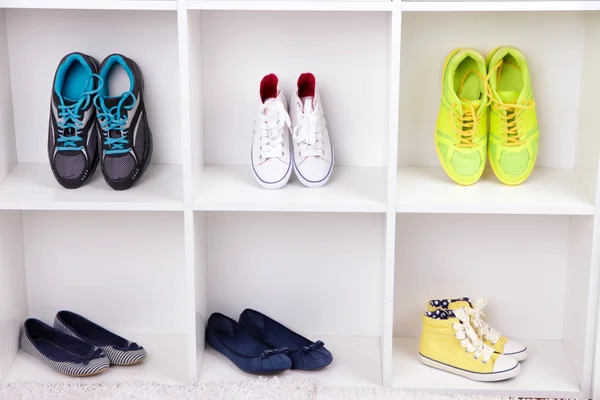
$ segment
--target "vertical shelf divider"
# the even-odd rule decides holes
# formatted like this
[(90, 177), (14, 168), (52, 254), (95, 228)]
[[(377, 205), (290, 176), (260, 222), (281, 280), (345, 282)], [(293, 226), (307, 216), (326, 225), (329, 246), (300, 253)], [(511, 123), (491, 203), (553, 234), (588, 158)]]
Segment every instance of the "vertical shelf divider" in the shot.
[(191, 384), (197, 380), (198, 373), (196, 341), (196, 312), (195, 307), (196, 301), (195, 272), (195, 240), (194, 217), (192, 206), (196, 182), (193, 178), (192, 153), (193, 149), (192, 142), (190, 102), (190, 79), (189, 52), (190, 36), (188, 30), (188, 14), (186, 0), (178, 0), (177, 14), (178, 28), (180, 113), (182, 133), (181, 138), (182, 153), (184, 212), (184, 239), (186, 279), (186, 305), (188, 341), (188, 380)]
[(395, 252), (396, 214), (397, 179), (398, 136), (400, 77), (401, 31), (402, 12), (400, 2), (394, 2), (392, 11), (389, 18), (388, 55), (388, 110), (389, 116), (387, 124), (388, 131), (387, 178), (387, 209), (385, 214), (384, 254), (382, 321), (382, 339), (381, 343), (382, 361), (382, 374), (383, 386), (390, 387), (392, 383), (393, 324)]

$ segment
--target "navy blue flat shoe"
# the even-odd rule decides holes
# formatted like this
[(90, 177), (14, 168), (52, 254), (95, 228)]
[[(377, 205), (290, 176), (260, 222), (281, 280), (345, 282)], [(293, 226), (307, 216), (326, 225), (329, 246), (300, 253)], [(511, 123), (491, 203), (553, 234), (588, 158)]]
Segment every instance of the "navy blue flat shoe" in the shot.
[(259, 341), (271, 348), (280, 348), (285, 347), (289, 349), (288, 355), (292, 361), (292, 369), (305, 370), (313, 370), (325, 367), (333, 362), (333, 356), (324, 346), (322, 341), (313, 342), (302, 336), (263, 314), (254, 310), (245, 309), (240, 316), (240, 325)]
[(95, 375), (108, 369), (110, 365), (109, 360), (103, 350), (70, 336), (55, 329), (39, 320), (31, 318), (25, 321), (20, 339), (20, 345), (23, 350), (44, 363), (51, 368), (60, 373), (68, 376), (81, 377)]
[(69, 335), (102, 349), (106, 354), (112, 365), (124, 366), (137, 364), (143, 361), (147, 355), (145, 349), (139, 345), (117, 335), (98, 325), (75, 313), (67, 311), (59, 311), (56, 316), (54, 326), (56, 329)]
[(206, 341), (216, 350), (232, 361), (238, 368), (245, 372), (255, 374), (275, 374), (290, 369), (292, 365), (290, 358), (286, 355), (287, 349), (283, 348), (277, 349), (273, 349), (257, 340), (251, 335), (239, 326), (237, 322), (219, 313), (213, 313), (208, 320), (206, 331)]

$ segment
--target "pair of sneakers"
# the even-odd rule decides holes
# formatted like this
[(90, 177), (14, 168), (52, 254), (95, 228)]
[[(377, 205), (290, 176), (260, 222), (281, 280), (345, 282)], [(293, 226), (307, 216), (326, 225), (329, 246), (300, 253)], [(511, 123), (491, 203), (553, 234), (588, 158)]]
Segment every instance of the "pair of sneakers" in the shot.
[(519, 362), (527, 359), (527, 347), (517, 341), (509, 339), (496, 330), (490, 327), (483, 319), (483, 309), (487, 303), (483, 298), (472, 301), (468, 298), (459, 299), (449, 299), (433, 300), (428, 303), (427, 310), (422, 316), (422, 331), (420, 343), (420, 358), (424, 364), (477, 381), (498, 381), (507, 379), (517, 376), (521, 370)]
[(206, 331), (206, 341), (217, 351), (229, 359), (244, 372), (255, 374), (275, 374), (289, 369), (306, 370), (316, 370), (331, 364), (333, 356), (324, 346), (322, 341), (313, 342), (265, 315), (252, 309), (246, 309), (240, 315), (239, 322), (219, 313), (213, 313), (208, 320)]
[(487, 157), (496, 176), (503, 183), (509, 185), (519, 185), (527, 179), (533, 170), (537, 158), (539, 137), (539, 130), (528, 65), (523, 54), (514, 46), (503, 46), (495, 49), (485, 58), (476, 50), (468, 48), (459, 48), (450, 53), (446, 60), (443, 71), (441, 104), (438, 115), (435, 137), (437, 153), (443, 168), (450, 178), (461, 185), (470, 185), (478, 181), (484, 170)]
[[(81, 187), (89, 181), (100, 163), (105, 181), (115, 190), (124, 190), (133, 186), (145, 172), (150, 162), (153, 147), (151, 131), (148, 124), (143, 96), (143, 77), (138, 65), (132, 60), (120, 54), (111, 54), (100, 65), (93, 57), (80, 53), (70, 53), (61, 60), (54, 78), (52, 91), (48, 140), (48, 155), (52, 171), (56, 179), (63, 187), (72, 189)], [(109, 87), (118, 69), (122, 69), (128, 78), (128, 88), (120, 94), (110, 93)]]
[(286, 185), (293, 169), (301, 183), (308, 187), (321, 187), (327, 183), (331, 175), (334, 163), (334, 153), (326, 124), (323, 107), (316, 86), (316, 79), (312, 73), (302, 73), (297, 82), (297, 90), (293, 92), (290, 100), (289, 111), (285, 96), (278, 86), (278, 77), (273, 74), (266, 75), (262, 80), (260, 86), (261, 105), (255, 121), (251, 153), (251, 163), (253, 175), (260, 186), (269, 189), (278, 189)]
[(111, 365), (127, 366), (141, 363), (146, 357), (146, 351), (139, 345), (119, 336), (75, 313), (68, 311), (61, 311), (55, 316), (54, 328), (37, 319), (31, 318), (24, 322), (20, 339), (21, 348), (57, 372), (68, 376), (81, 377), (95, 375), (105, 371)]

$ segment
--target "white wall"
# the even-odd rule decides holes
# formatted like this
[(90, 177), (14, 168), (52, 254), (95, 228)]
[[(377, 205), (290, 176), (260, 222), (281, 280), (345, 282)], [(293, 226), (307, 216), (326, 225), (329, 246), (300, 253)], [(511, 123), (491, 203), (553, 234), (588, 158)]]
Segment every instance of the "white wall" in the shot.
[(67, 309), (79, 313), (108, 328), (123, 333), (187, 333), (184, 255), (183, 250), (183, 213), (173, 212), (132, 213), (128, 212), (23, 212), (23, 234), (27, 275), (27, 291), (30, 316), (52, 322), (57, 311)]
[(0, 184), (8, 174), (16, 162), (16, 152), (14, 130), (13, 120), (12, 97), (10, 79), (10, 73), (8, 59), (8, 47), (6, 35), (5, 11), (0, 8)]
[(558, 339), (563, 338), (563, 321), (565, 306), (565, 283), (567, 275), (567, 258), (569, 247), (569, 217), (557, 216), (481, 215), (453, 214), (403, 214), (397, 218), (397, 231), (394, 324), (394, 336), (419, 336), (421, 329), (421, 315), (426, 309), (427, 302), (432, 299), (462, 297), (487, 297), (486, 321), (509, 337), (517, 338)]
[(378, 214), (264, 213), (209, 213), (207, 217), (208, 312), (220, 312), (236, 319), (245, 308), (253, 308), (281, 321), (291, 328), (305, 334), (332, 335), (379, 336), (381, 327), (382, 225), (382, 216)]

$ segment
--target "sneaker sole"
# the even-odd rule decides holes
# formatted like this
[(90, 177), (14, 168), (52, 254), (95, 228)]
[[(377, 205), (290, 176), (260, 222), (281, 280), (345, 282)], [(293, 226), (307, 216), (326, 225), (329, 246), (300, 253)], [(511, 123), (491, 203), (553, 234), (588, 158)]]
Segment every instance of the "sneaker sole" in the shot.
[(83, 375), (78, 375), (64, 374), (65, 376), (74, 377), (89, 377), (97, 375), (108, 370), (108, 366), (107, 368), (102, 369), (92, 373)]
[(528, 355), (528, 349), (525, 349), (524, 351), (516, 353), (510, 354), (503, 354), (506, 356), (510, 357), (515, 360), (520, 362), (526, 359)]
[(462, 376), (475, 381), (488, 382), (500, 381), (512, 378), (518, 375), (520, 371), (520, 364), (510, 370), (500, 372), (482, 373), (471, 372), (442, 363), (428, 358), (420, 354), (420, 358), (422, 363), (431, 367)]

